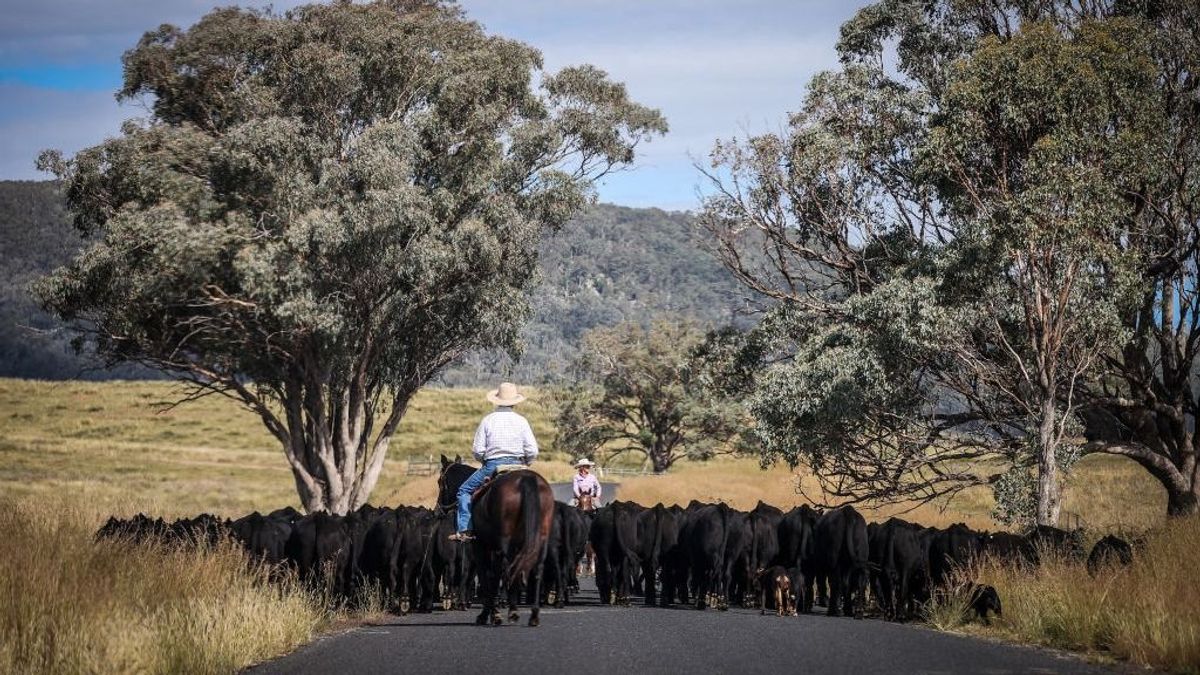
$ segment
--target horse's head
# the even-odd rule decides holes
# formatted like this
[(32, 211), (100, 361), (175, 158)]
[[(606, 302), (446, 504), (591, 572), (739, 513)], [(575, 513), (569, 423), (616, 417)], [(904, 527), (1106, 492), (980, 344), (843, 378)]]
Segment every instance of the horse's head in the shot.
[(584, 493), (579, 496), (577, 503), (578, 508), (583, 511), (593, 511), (595, 508), (595, 496), (589, 493)]
[(458, 456), (453, 461), (442, 454), (441, 459), (441, 469), (438, 480), (438, 492), (437, 509), (444, 511), (452, 509), (456, 506), (456, 495), (459, 488), (475, 470), (473, 467), (460, 463)]

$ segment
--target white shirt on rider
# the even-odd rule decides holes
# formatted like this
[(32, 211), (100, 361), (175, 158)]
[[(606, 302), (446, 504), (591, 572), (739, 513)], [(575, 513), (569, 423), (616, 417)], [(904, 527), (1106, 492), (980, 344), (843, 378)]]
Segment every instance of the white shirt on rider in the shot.
[(475, 434), (472, 451), (475, 459), (481, 462), (504, 458), (514, 458), (523, 460), (528, 465), (537, 457), (539, 449), (528, 421), (509, 406), (500, 406), (494, 411), (483, 418)]

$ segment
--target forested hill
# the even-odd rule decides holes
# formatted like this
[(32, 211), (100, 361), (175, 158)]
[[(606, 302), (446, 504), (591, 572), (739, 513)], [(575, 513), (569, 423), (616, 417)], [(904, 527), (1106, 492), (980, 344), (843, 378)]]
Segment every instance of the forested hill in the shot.
[[(732, 317), (738, 295), (732, 279), (716, 261), (698, 246), (687, 214), (599, 204), (543, 243), (540, 283), (533, 297), (533, 316), (526, 330), (524, 357), (516, 363), (499, 354), (474, 354), (442, 377), (446, 384), (483, 384), (504, 376), (529, 384), (557, 379), (565, 374), (581, 334), (594, 326), (674, 314), (711, 323), (727, 322)], [(127, 367), (116, 371), (96, 371), (91, 360), (74, 356), (69, 347), (70, 335), (40, 310), (26, 292), (30, 280), (66, 261), (83, 245), (69, 223), (51, 182), (0, 182), (0, 376), (50, 379), (131, 377), (148, 373)]]

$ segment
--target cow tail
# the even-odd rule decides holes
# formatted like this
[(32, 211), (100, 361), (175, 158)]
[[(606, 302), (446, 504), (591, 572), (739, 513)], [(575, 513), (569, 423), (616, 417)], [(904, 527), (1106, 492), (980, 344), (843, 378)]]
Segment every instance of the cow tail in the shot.
[(524, 537), (521, 550), (514, 557), (505, 572), (504, 583), (506, 588), (512, 588), (522, 575), (530, 572), (538, 561), (545, 543), (539, 535), (541, 516), (541, 501), (536, 478), (532, 476), (521, 476), (519, 481), (523, 518)]
[(660, 559), (662, 535), (662, 509), (657, 507), (654, 509), (655, 527), (655, 535), (651, 552), (651, 559), (656, 565)]

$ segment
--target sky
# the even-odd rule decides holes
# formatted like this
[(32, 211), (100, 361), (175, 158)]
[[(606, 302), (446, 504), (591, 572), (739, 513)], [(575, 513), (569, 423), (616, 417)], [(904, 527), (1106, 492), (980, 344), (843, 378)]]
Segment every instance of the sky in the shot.
[[(590, 62), (626, 84), (632, 99), (663, 111), (671, 132), (641, 147), (636, 167), (608, 177), (597, 187), (601, 201), (631, 206), (683, 210), (696, 209), (703, 181), (693, 164), (704, 163), (715, 140), (779, 130), (803, 101), (805, 83), (817, 72), (836, 66), (835, 44), (840, 25), (850, 17), (863, 0), (481, 0), (461, 0), (467, 15), (492, 32), (521, 40), (541, 50), (548, 70)], [(33, 165), (39, 151), (50, 147), (72, 153), (118, 133), (121, 120), (147, 114), (138, 104), (119, 105), (113, 97), (121, 82), (121, 54), (136, 43), (142, 32), (166, 22), (187, 27), (218, 3), (213, 0), (45, 0), (7, 4), (0, 20), (0, 179), (46, 179)], [(273, 2), (244, 1), (237, 4), (283, 10), (300, 3), (286, 0)]]

